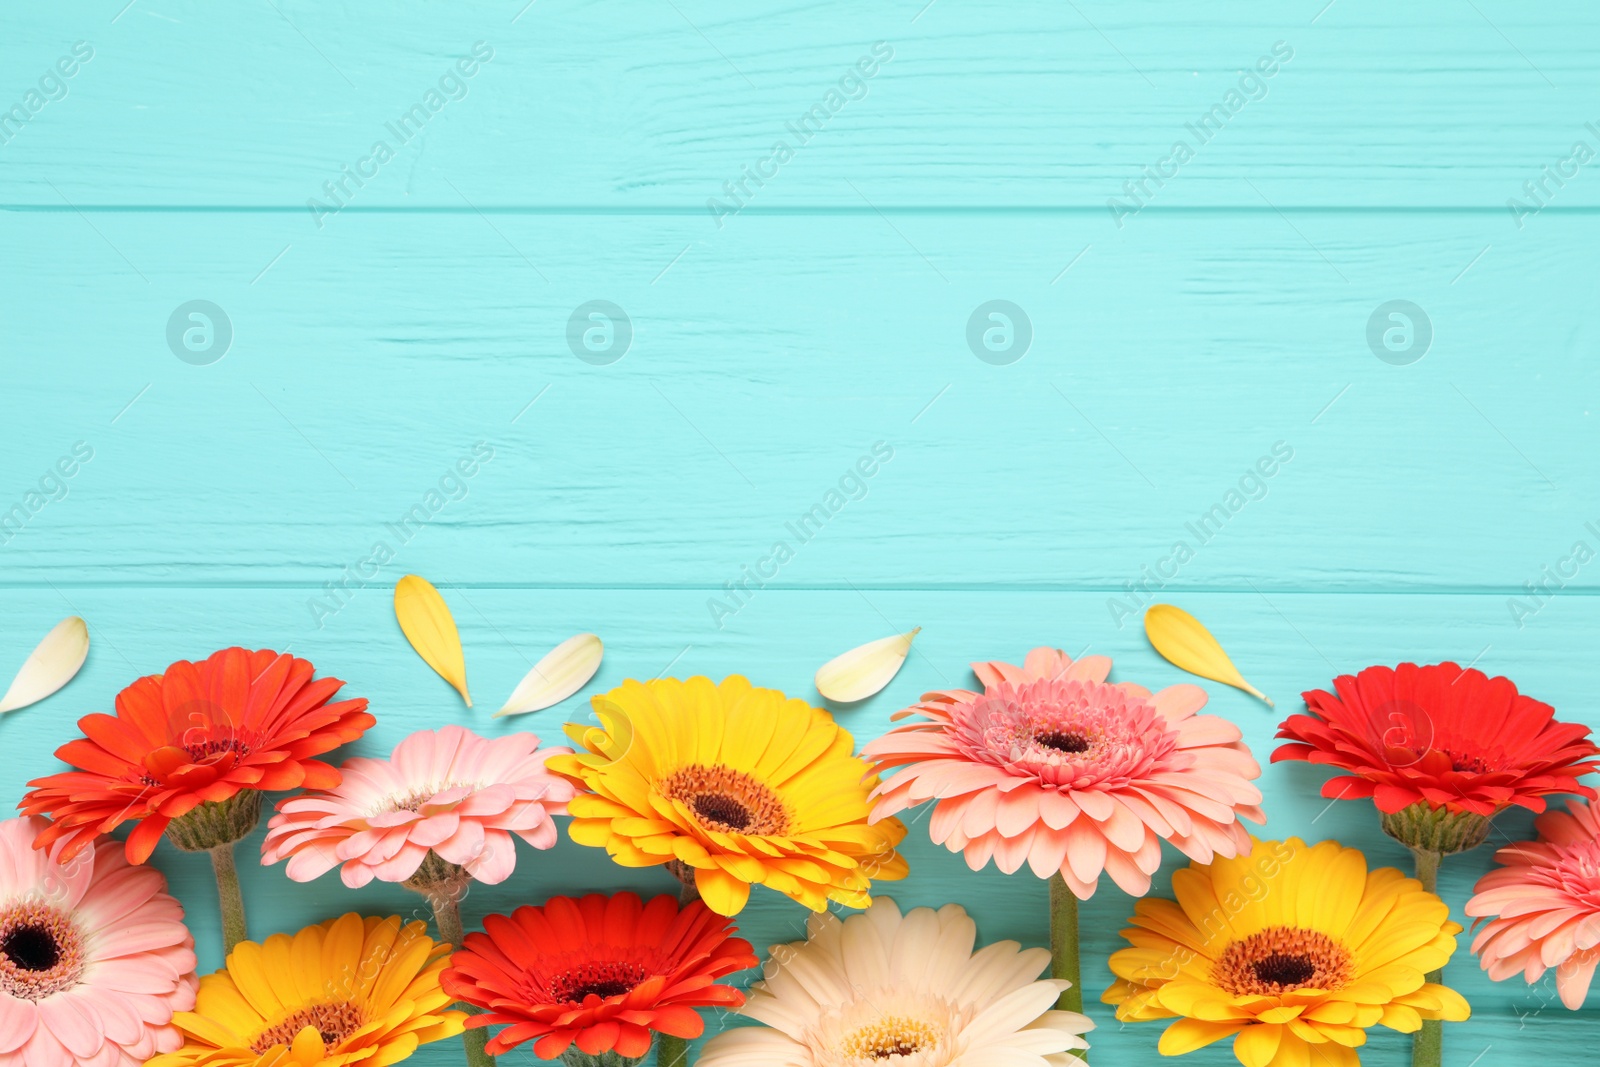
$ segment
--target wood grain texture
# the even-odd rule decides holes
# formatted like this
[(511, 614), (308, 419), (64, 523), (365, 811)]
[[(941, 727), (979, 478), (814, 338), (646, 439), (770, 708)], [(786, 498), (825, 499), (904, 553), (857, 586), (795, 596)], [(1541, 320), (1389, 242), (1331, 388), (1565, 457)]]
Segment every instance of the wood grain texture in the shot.
[[(73, 441), (89, 442), (96, 458), (2, 550), (11, 580), (329, 582), (387, 539), (401, 566), (475, 583), (720, 586), (756, 562), (880, 440), (895, 454), (773, 580), (782, 585), (1123, 587), (1187, 540), (1197, 556), (1175, 574), (1180, 587), (1516, 589), (1565, 552), (1593, 518), (1593, 327), (1571, 309), (1593, 306), (1586, 270), (1600, 223), (1581, 219), (1478, 255), (1493, 237), (1475, 217), (1363, 215), (1285, 223), (1274, 216), (1147, 217), (1055, 279), (1092, 235), (1058, 219), (969, 215), (902, 220), (743, 218), (712, 241), (689, 219), (353, 216), (307, 241), (276, 216), (143, 213), (5, 217), (9, 240), (39, 252), (36, 270), (13, 281), (13, 448), (0, 459), (8, 508)], [(233, 320), (234, 346), (220, 363), (197, 368), (172, 357), (163, 334), (173, 308), (197, 296), (219, 302)], [(964, 335), (971, 310), (997, 296), (1020, 303), (1034, 322), (1030, 353), (1007, 367), (974, 359)], [(1392, 297), (1418, 301), (1433, 321), (1433, 350), (1410, 367), (1382, 363), (1366, 345), (1368, 316)], [(572, 309), (597, 296), (619, 303), (633, 320), (633, 348), (610, 367), (575, 359), (565, 337)], [(408, 543), (385, 534), (480, 440), (496, 457)], [(1231, 515), (1197, 525), (1279, 441), (1294, 454)], [(84, 540), (115, 530), (115, 551), (85, 555)]]
[[(306, 201), (385, 141), (394, 153), (350, 199), (357, 208), (486, 205), (671, 209), (708, 217), (705, 203), (786, 140), (795, 154), (751, 198), (759, 208), (975, 205), (1068, 207), (1105, 215), (1107, 200), (1186, 140), (1195, 156), (1154, 202), (1174, 207), (1293, 205), (1475, 208), (1495, 212), (1582, 139), (1600, 151), (1594, 100), (1600, 77), (1589, 55), (1600, 13), (1578, 0), (1531, 5), (1500, 0), (1391, 6), (1318, 0), (1268, 6), (1237, 0), (1215, 3), (900, 0), (865, 11), (850, 3), (665, 4), (503, 0), (432, 6), (375, 21), (367, 7), (292, 0), (225, 10), (194, 0), (140, 1), (112, 22), (120, 3), (77, 0), (10, 13), (1, 50), (16, 99), (76, 40), (88, 41), (95, 56), (2, 150), (11, 168), (4, 204), (264, 205), (304, 213)], [(479, 40), (494, 55), (457, 89), (437, 84)], [(893, 56), (859, 89), (838, 83), (880, 40)], [(1560, 208), (1600, 204), (1600, 182), (1579, 177), (1552, 195)], [(1279, 43), (1293, 56), (1258, 89), (1239, 80)], [(787, 129), (833, 90), (841, 94), (805, 141)], [(440, 96), (415, 131), (387, 127), (433, 90)], [(1188, 129), (1220, 103), (1230, 109), (1203, 139)]]
[[(814, 669), (847, 647), (922, 625), (914, 653), (886, 693), (837, 715), (862, 740), (924, 689), (964, 683), (969, 660), (1016, 657), (1042, 642), (1113, 655), (1117, 677), (1159, 686), (1184, 679), (1144, 643), (1136, 610), (1156, 596), (1193, 610), (1285, 713), (1337, 673), (1404, 659), (1473, 661), (1590, 725), (1600, 572), (1574, 548), (1600, 553), (1594, 264), (1600, 185), (1573, 145), (1600, 151), (1596, 8), (1582, 3), (1211, 3), (898, 0), (892, 4), (461, 2), (415, 7), (288, 0), (224, 8), (186, 0), (77, 0), (5, 12), (0, 38), (0, 233), (7, 444), (0, 454), (0, 667), (9, 670), (62, 615), (85, 615), (96, 643), (82, 678), (43, 704), (1, 719), (4, 796), (55, 766), (51, 753), (134, 677), (232, 643), (293, 649), (371, 700), (380, 725), (351, 751), (380, 755), (411, 730), (459, 720), (492, 735), (527, 728), (553, 739), (584, 697), (517, 721), (486, 717), (539, 657), (573, 632), (599, 632), (608, 656), (586, 695), (630, 677), (732, 673), (811, 697)], [(1576, 1062), (1595, 1018), (1560, 1008), (1550, 985), (1488, 984), (1463, 943), (1447, 972), (1476, 1013), (1446, 1033), (1451, 1067), (1510, 1050), (1553, 1063)], [(1045, 941), (1044, 884), (965, 869), (917, 824), (907, 845), (913, 877), (887, 889), (903, 905), (965, 903), (987, 940)], [(1320, 773), (1298, 764), (1265, 769), (1269, 834), (1340, 838), (1384, 864), (1405, 864), (1366, 804), (1323, 801)], [(560, 892), (672, 886), (567, 841), (466, 902), (467, 922)], [(412, 571), (438, 582), (462, 626), (475, 713), (407, 649), (389, 610), (393, 582)], [(420, 903), (396, 887), (290, 886), (279, 870), (243, 865), (255, 933), (294, 928), (344, 909), (415, 914)], [(1151, 1062), (1159, 1028), (1119, 1025), (1096, 1001), (1130, 901), (1109, 887), (1084, 906), (1085, 980), (1100, 1067)], [(966, 339), (973, 310), (998, 298), (1024, 308), (1034, 336), (1025, 358), (1004, 366), (979, 360)], [(1374, 310), (1395, 299), (1420, 305), (1434, 333), (1425, 358), (1402, 366), (1378, 358), (1367, 337)], [(220, 305), (234, 334), (224, 359), (196, 366), (168, 347), (169, 318), (197, 298)], [(621, 361), (595, 366), (569, 347), (569, 318), (594, 299), (624, 308), (633, 338)], [(190, 909), (205, 968), (221, 962), (212, 889), (203, 863), (163, 847), (156, 856)], [(758, 947), (800, 935), (800, 909), (759, 891), (740, 922)], [(1206, 687), (1264, 761), (1280, 716), (1233, 690)], [(1492, 856), (1485, 848), (1447, 862), (1440, 888), (1457, 913)], [(1280, 41), (1293, 52), (1258, 91), (1240, 77)], [(1194, 149), (1175, 174), (1129, 193), (1181, 138)], [(879, 41), (892, 50), (858, 91), (839, 81)], [(1379, 1031), (1365, 1063), (1404, 1063), (1409, 1040)], [(478, 40), (494, 52), (458, 85), (439, 82)], [(1204, 138), (1189, 128), (1233, 89), (1241, 103)], [(342, 177), (388, 137), (395, 153), (359, 183)], [(794, 153), (760, 184), (746, 179), (787, 135)], [(94, 51), (68, 78), (41, 83), (80, 40)], [(386, 127), (421, 102), (428, 116), (404, 143)], [(460, 1062), (453, 1041), (419, 1051), (419, 1067)], [(1226, 1043), (1190, 1057), (1198, 1067), (1233, 1063)], [(1525, 838), (1531, 819), (1510, 814), (1495, 833)], [(814, 131), (786, 130), (817, 104)]]

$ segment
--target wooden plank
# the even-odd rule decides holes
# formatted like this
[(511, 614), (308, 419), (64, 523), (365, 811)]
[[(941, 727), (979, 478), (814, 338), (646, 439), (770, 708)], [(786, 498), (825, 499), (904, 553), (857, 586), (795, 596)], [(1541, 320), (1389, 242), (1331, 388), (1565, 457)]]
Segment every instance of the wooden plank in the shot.
[[(718, 232), (707, 201), (735, 196), (753, 210), (1048, 206), (1082, 212), (1108, 240), (1118, 233), (1107, 204), (1153, 170), (1170, 176), (1139, 197), (1157, 210), (1232, 206), (1390, 206), (1479, 209), (1507, 240), (1515, 235), (1507, 199), (1563, 210), (1600, 204), (1600, 186), (1570, 159), (1577, 140), (1600, 152), (1593, 101), (1600, 79), (1592, 58), (1600, 12), (1579, 0), (1548, 3), (1299, 4), (1279, 8), (1232, 0), (1179, 10), (1156, 0), (955, 3), (900, 0), (866, 14), (853, 4), (644, 4), (618, 10), (569, 0), (478, 2), (395, 12), (383, 4), (324, 5), (302, 0), (224, 10), (193, 0), (128, 5), (77, 0), (8, 12), (0, 53), (11, 74), (2, 104), (39, 105), (3, 129), (0, 203), (64, 208), (68, 204), (246, 205), (282, 209), (313, 233), (309, 199), (353, 208), (517, 206), (685, 211), (706, 235)], [(78, 40), (94, 55), (68, 80), (38, 84)], [(487, 60), (454, 67), (479, 42)], [(1523, 190), (1528, 181), (1545, 183), (1537, 200)], [(336, 202), (323, 183), (345, 182)]]
[[(1266, 225), (1232, 216), (1150, 217), (1104, 246), (1067, 221), (1033, 216), (926, 216), (913, 220), (749, 218), (709, 243), (686, 218), (358, 216), (307, 242), (273, 215), (138, 213), (4, 216), (4, 239), (34, 268), (12, 279), (7, 324), (10, 447), (0, 459), (6, 582), (343, 582), (347, 567), (387, 583), (407, 569), (474, 584), (721, 587), (759, 568), (775, 585), (1123, 588), (1163, 572), (1176, 588), (1517, 590), (1560, 567), (1562, 583), (1593, 590), (1595, 571), (1561, 564), (1579, 539), (1596, 547), (1591, 398), (1600, 372), (1585, 354), (1595, 306), (1586, 288), (1597, 223), (1575, 218), (1534, 242), (1497, 244), (1471, 216), (1361, 214)], [(168, 349), (167, 322), (181, 304), (200, 297), (225, 307), (234, 337), (222, 361), (197, 367)], [(996, 297), (1025, 307), (1034, 338), (1020, 362), (994, 366), (967, 347), (968, 316)], [(574, 355), (566, 335), (573, 310), (600, 297), (627, 309), (633, 340), (621, 361), (597, 366)], [(1391, 299), (1415, 300), (1432, 322), (1432, 345), (1420, 362), (1393, 366), (1368, 347), (1368, 319)], [(80, 440), (95, 456), (59, 489), (46, 473)], [(395, 561), (362, 568), (381, 542)]]
[[(575, 631), (594, 630), (607, 640), (607, 657), (590, 693), (633, 676), (743, 673), (759, 683), (816, 699), (809, 680), (817, 665), (854, 643), (917, 624), (925, 627), (906, 666), (884, 694), (836, 713), (861, 741), (886, 729), (889, 714), (929, 688), (968, 684), (965, 663), (976, 658), (1012, 658), (1043, 642), (1114, 657), (1114, 677), (1160, 687), (1188, 679), (1150, 651), (1137, 629), (1118, 631), (1104, 620), (1100, 595), (1063, 592), (765, 591), (722, 630), (707, 625), (698, 591), (443, 590), (459, 621), (478, 707), (470, 712), (410, 651), (392, 620), (388, 589), (366, 590), (321, 631), (302, 626), (301, 592), (287, 589), (135, 590), (91, 586), (9, 590), (0, 629), (6, 664), (17, 663), (40, 633), (70, 610), (89, 618), (95, 645), (84, 674), (62, 693), (0, 722), (10, 756), (0, 767), (4, 796), (20, 796), (27, 776), (51, 768), (50, 752), (71, 735), (74, 716), (108, 707), (117, 689), (137, 675), (230, 643), (291, 648), (371, 700), (380, 725), (348, 751), (381, 755), (409, 731), (456, 720), (493, 735), (527, 728), (553, 739), (560, 721), (584, 715), (583, 697), (523, 719), (490, 721), (489, 713), (544, 651)], [(1279, 703), (1275, 712), (1234, 690), (1208, 683), (1212, 710), (1240, 724), (1255, 754), (1265, 760), (1280, 716), (1298, 708), (1298, 691), (1326, 685), (1334, 674), (1404, 655), (1426, 662), (1450, 658), (1514, 677), (1524, 690), (1553, 703), (1562, 717), (1600, 726), (1586, 670), (1600, 605), (1593, 597), (1560, 597), (1525, 630), (1507, 628), (1497, 596), (1195, 594), (1181, 600), (1220, 635), (1242, 670)], [(907, 906), (961, 902), (978, 914), (982, 939), (1040, 944), (1045, 936), (1045, 886), (1029, 875), (972, 874), (960, 859), (930, 845), (919, 821), (907, 844), (914, 877), (886, 891)], [(1474, 1019), (1449, 1029), (1450, 1059), (1467, 1062), (1485, 1046), (1557, 1049), (1570, 1027), (1544, 1025), (1562, 1014), (1548, 987), (1488, 983), (1462, 941), (1446, 979), (1473, 1003)], [(1405, 865), (1405, 852), (1381, 834), (1368, 803), (1328, 803), (1317, 794), (1325, 773), (1300, 764), (1268, 765), (1262, 778), (1271, 835), (1337, 838), (1366, 851), (1374, 864)], [(518, 873), (504, 886), (475, 887), (466, 905), (469, 921), (559, 892), (633, 888), (648, 893), (671, 888), (664, 874), (616, 869), (598, 851), (563, 842), (552, 855), (520, 851)], [(280, 871), (241, 864), (247, 896), (270, 929), (289, 929), (347, 908), (412, 915), (420, 903), (398, 887), (375, 885), (354, 893), (330, 878), (292, 889)], [(204, 862), (163, 847), (155, 857), (187, 904), (207, 967), (218, 963), (218, 936)], [(1092, 1002), (1110, 978), (1105, 966), (1131, 902), (1109, 885), (1084, 906), (1086, 981)], [(1159, 1028), (1116, 1025), (1108, 1009), (1093, 1003), (1099, 1063), (1149, 1062)], [(740, 923), (759, 947), (800, 935), (803, 911), (775, 895), (757, 892)], [(1492, 853), (1481, 848), (1446, 862), (1441, 890), (1458, 915), (1474, 881), (1492, 866)], [(1495, 842), (1530, 836), (1531, 817), (1513, 813), (1496, 820)], [(1397, 1063), (1404, 1042), (1374, 1033), (1372, 1055)], [(456, 1062), (459, 1051), (443, 1045), (418, 1056), (424, 1065)], [(1163, 893), (1179, 859), (1170, 852), (1157, 887)]]

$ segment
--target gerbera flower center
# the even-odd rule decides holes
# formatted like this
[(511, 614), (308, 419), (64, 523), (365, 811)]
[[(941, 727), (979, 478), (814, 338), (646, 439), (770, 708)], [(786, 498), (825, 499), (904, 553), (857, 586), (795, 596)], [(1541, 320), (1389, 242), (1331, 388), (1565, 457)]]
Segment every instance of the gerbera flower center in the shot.
[(316, 1029), (325, 1046), (330, 1048), (352, 1035), (365, 1024), (365, 1020), (359, 1008), (348, 1002), (341, 1001), (313, 1005), (301, 1008), (260, 1034), (251, 1046), (253, 1052), (261, 1056), (275, 1047), (290, 1045), (301, 1031), (308, 1027)]
[(1469, 772), (1475, 774), (1482, 774), (1487, 773), (1492, 769), (1485, 759), (1476, 755), (1456, 753), (1450, 749), (1446, 748), (1441, 750), (1450, 760), (1451, 770), (1459, 772)]
[(1148, 699), (1114, 685), (1078, 680), (1045, 679), (1017, 684), (1005, 683), (992, 687), (952, 715), (953, 737), (968, 759), (1002, 767), (1013, 775), (1035, 777), (1045, 784), (1083, 788), (1098, 784), (1113, 784), (1148, 774), (1176, 748), (1175, 735)]
[(775, 791), (749, 774), (722, 766), (687, 765), (667, 776), (658, 786), (663, 796), (682, 803), (689, 808), (701, 825), (710, 830), (754, 836), (779, 836), (786, 832), (790, 824), (789, 812)]
[(55, 966), (60, 960), (60, 947), (52, 933), (43, 925), (31, 924), (16, 927), (7, 932), (0, 944), (0, 951), (20, 969), (31, 971), (43, 971)]
[(709, 794), (694, 797), (693, 808), (703, 821), (720, 824), (734, 830), (742, 832), (747, 829), (752, 821), (752, 813), (736, 798), (724, 795)]
[(1078, 753), (1086, 751), (1089, 747), (1090, 741), (1080, 733), (1052, 730), (1036, 737), (1035, 741), (1039, 744), (1059, 752), (1072, 753)]
[(884, 1061), (897, 1057), (908, 1057), (938, 1044), (940, 1032), (928, 1023), (918, 1019), (900, 1016), (886, 1016), (849, 1034), (842, 1043), (840, 1051), (847, 1057), (860, 1062)]
[(84, 970), (86, 954), (82, 936), (68, 915), (52, 907), (36, 903), (13, 904), (0, 918), (0, 991), (20, 999), (39, 1000), (76, 985)]
[(233, 754), (237, 756), (249, 755), (250, 745), (234, 737), (228, 737), (187, 744), (181, 746), (193, 762), (203, 763), (223, 754)]
[(144, 785), (161, 786), (174, 763), (180, 765), (186, 761), (189, 765), (204, 766), (222, 763), (233, 765), (251, 753), (251, 746), (236, 734), (231, 724), (223, 723), (219, 727), (227, 731), (225, 736), (198, 739), (195, 735), (201, 732), (198, 728), (187, 729), (182, 733), (183, 740), (155, 750), (145, 759), (146, 772), (140, 776)]
[(1276, 995), (1303, 988), (1338, 990), (1350, 980), (1353, 971), (1349, 950), (1325, 934), (1307, 929), (1280, 926), (1268, 928), (1229, 945), (1215, 967), (1214, 981), (1233, 995)]
[(420, 813), (423, 806), (434, 800), (439, 794), (464, 787), (471, 789), (479, 788), (477, 783), (459, 783), (450, 781), (417, 789), (407, 794), (388, 797), (379, 804), (374, 814), (402, 811)]
[(552, 1000), (582, 1004), (590, 995), (602, 999), (621, 996), (629, 992), (648, 977), (646, 969), (637, 963), (616, 961), (589, 963), (555, 975), (549, 983)]

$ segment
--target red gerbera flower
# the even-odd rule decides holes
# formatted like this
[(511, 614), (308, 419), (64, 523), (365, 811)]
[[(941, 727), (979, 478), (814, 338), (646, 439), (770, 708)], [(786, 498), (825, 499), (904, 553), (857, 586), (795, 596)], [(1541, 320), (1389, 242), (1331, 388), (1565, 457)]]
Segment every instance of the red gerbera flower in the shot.
[(1352, 772), (1326, 781), (1321, 792), (1326, 798), (1372, 798), (1381, 812), (1392, 815), (1416, 804), (1487, 817), (1512, 804), (1541, 813), (1548, 794), (1576, 793), (1594, 799), (1595, 791), (1576, 780), (1595, 768), (1600, 749), (1588, 739), (1589, 727), (1554, 720), (1552, 707), (1518, 692), (1514, 682), (1448, 662), (1427, 666), (1405, 663), (1396, 668), (1376, 666), (1334, 680), (1337, 695), (1318, 690), (1302, 694), (1311, 713), (1292, 716), (1281, 725), (1278, 737), (1291, 739), (1273, 753), (1272, 760), (1300, 759)]
[(625, 892), (612, 896), (554, 897), (542, 907), (519, 907), (511, 916), (489, 915), (482, 933), (469, 934), (440, 980), (448, 994), (485, 1010), (469, 1019), (468, 1027), (509, 1024), (487, 1043), (487, 1052), (497, 1055), (532, 1039), (536, 1057), (557, 1059), (573, 1044), (590, 1057), (613, 1051), (622, 1058), (642, 1057), (651, 1048), (652, 1030), (692, 1040), (705, 1029), (696, 1007), (741, 1007), (743, 994), (714, 980), (757, 964), (750, 943), (735, 936), (731, 922), (697, 900), (681, 908), (674, 897), (662, 895), (645, 904), (636, 894)]
[(179, 661), (162, 673), (141, 678), (117, 695), (115, 715), (91, 714), (78, 721), (85, 736), (63, 745), (55, 755), (79, 769), (36, 779), (19, 806), (26, 815), (48, 814), (54, 821), (38, 835), (33, 847), (46, 849), (57, 839), (67, 839), (62, 859), (67, 859), (123, 822), (137, 822), (125, 845), (129, 861), (144, 863), (169, 825), (205, 803), (220, 804), (243, 794), (250, 800), (246, 833), (260, 807), (255, 791), (334, 787), (340, 781), (338, 770), (313, 758), (358, 737), (375, 722), (364, 698), (329, 702), (344, 683), (334, 678), (315, 679), (312, 663), (282, 653), (229, 648), (198, 663)]

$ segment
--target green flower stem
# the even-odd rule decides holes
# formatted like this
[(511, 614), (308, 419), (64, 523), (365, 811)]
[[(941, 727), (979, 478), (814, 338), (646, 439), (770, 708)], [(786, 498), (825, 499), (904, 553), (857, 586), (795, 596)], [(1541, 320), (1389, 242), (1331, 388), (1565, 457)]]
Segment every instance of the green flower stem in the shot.
[(242, 790), (227, 800), (203, 803), (169, 822), (164, 835), (178, 849), (188, 852), (209, 852), (218, 888), (225, 952), (231, 953), (235, 946), (248, 937), (242, 896), (233, 851), (234, 844), (249, 835), (258, 823), (262, 793), (254, 790)]
[[(658, 1032), (656, 1047), (656, 1067), (689, 1067), (689, 1045), (686, 1039)], [(667, 864), (668, 869), (680, 882), (680, 905), (686, 905), (701, 898), (695, 880), (694, 869), (686, 864), (675, 861)]]
[[(1079, 916), (1078, 899), (1058, 872), (1049, 879), (1050, 895), (1050, 935), (1052, 962), (1051, 977), (1071, 982), (1071, 986), (1060, 995), (1057, 1004), (1059, 1010), (1082, 1013), (1083, 1009), (1079, 939)], [(1081, 1050), (1074, 1050), (1074, 1055), (1086, 1059), (1086, 1054)]]
[(572, 1045), (559, 1059), (569, 1067), (633, 1067), (643, 1062), (644, 1057), (624, 1057), (613, 1051), (592, 1055), (584, 1053)]
[[(459, 906), (461, 887), (453, 882), (447, 882), (424, 894), (432, 907), (440, 938), (458, 949), (462, 947), (464, 932)], [(462, 1034), (468, 1067), (494, 1067), (496, 1059), (485, 1051), (489, 1035), (486, 1028), (466, 1029)]]
[[(1442, 1020), (1425, 1020), (1413, 1038), (1413, 1067), (1442, 1067)], [(1437, 894), (1437, 883), (1441, 854), (1436, 851), (1413, 848), (1416, 876), (1426, 890)], [(1426, 974), (1426, 981), (1433, 983), (1442, 983), (1444, 973), (1440, 970)]]
[(236, 945), (248, 938), (242, 894), (234, 858), (232, 841), (209, 849), (218, 889), (224, 940), (225, 953), (231, 953)]
[(689, 1046), (685, 1039), (661, 1033), (658, 1038), (657, 1053), (657, 1067), (689, 1067)]

